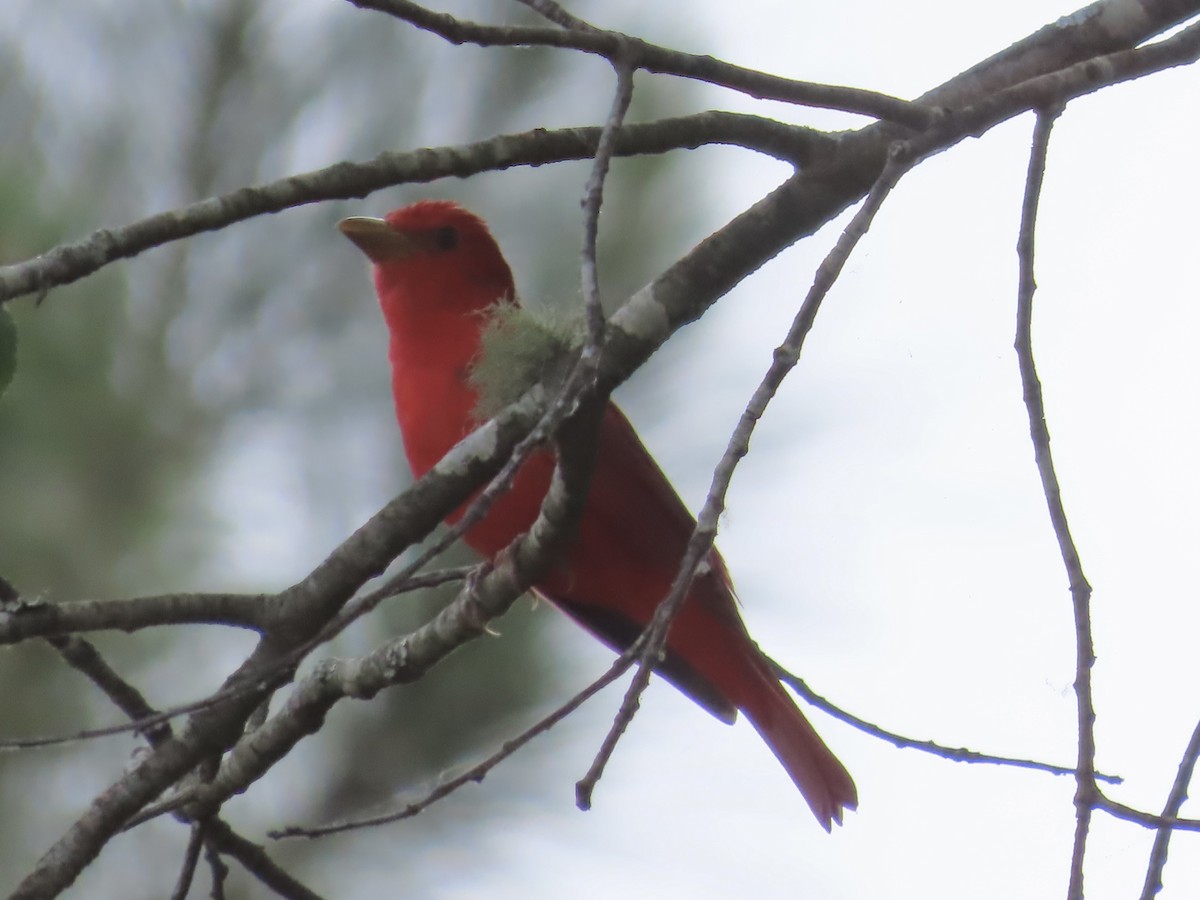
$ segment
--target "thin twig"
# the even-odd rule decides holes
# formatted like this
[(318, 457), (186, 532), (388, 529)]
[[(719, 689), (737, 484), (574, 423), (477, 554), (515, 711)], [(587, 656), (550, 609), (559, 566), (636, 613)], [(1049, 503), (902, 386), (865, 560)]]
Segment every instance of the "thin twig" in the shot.
[(836, 281), (852, 251), (868, 230), (874, 217), (892, 188), (913, 162), (904, 145), (898, 144), (889, 152), (887, 163), (863, 203), (817, 270), (813, 284), (799, 310), (784, 341), (774, 352), (772, 363), (744, 411), (716, 468), (710, 489), (670, 591), (660, 604), (649, 627), (649, 636), (638, 660), (639, 668), (627, 691), (621, 707), (588, 772), (576, 785), (576, 803), (582, 809), (590, 808), (592, 794), (621, 736), (636, 712), (640, 697), (647, 686), (654, 666), (663, 651), (670, 624), (687, 598), (698, 568), (711, 552), (726, 493), (737, 465), (748, 451), (750, 438), (755, 427), (786, 376), (798, 362), (805, 339), (812, 327), (823, 300)]
[[(147, 250), (208, 231), (215, 231), (251, 218), (325, 200), (357, 198), (388, 186), (525, 166), (594, 158), (602, 128), (583, 127), (505, 134), (469, 144), (400, 152), (386, 152), (367, 162), (341, 162), (323, 168), (248, 187), (155, 214), (117, 228), (101, 228), (80, 239), (58, 245), (28, 260), (0, 267), (0, 303), (75, 282), (120, 259), (131, 258)], [(689, 149), (711, 143), (743, 146), (798, 165), (835, 142), (816, 130), (772, 121), (763, 117), (709, 110), (698, 114), (624, 126), (618, 135), (616, 155), (660, 154), (672, 149)]]
[(222, 853), (238, 861), (243, 868), (276, 894), (286, 900), (324, 900), (321, 896), (307, 887), (281, 868), (270, 857), (264, 848), (239, 835), (226, 823), (219, 819), (211, 819), (207, 836), (209, 845), (214, 846)]
[(410, 562), (406, 564), (394, 575), (377, 588), (353, 600), (316, 636), (293, 652), (291, 661), (296, 661), (297, 655), (303, 656), (322, 643), (326, 643), (359, 618), (376, 608), (380, 603), (410, 591), (468, 579), (480, 570), (479, 564), (439, 570), (422, 574), (418, 570), (439, 555), (461, 537), (462, 530), (456, 526), (446, 529), (438, 539), (426, 547)]
[(453, 778), (438, 785), (423, 797), (392, 813), (314, 828), (292, 827), (268, 833), (270, 837), (278, 839), (294, 837), (314, 838), (356, 829), (381, 825), (413, 817), (465, 785), (480, 782), (497, 766), (536, 737), (548, 731), (597, 693), (619, 678), (633, 663), (641, 643), (636, 643), (619, 656), (605, 673), (552, 712), (517, 736), (505, 742), (490, 756)]
[[(1061, 766), (1029, 759), (989, 754), (963, 748), (952, 748), (930, 740), (918, 740), (890, 731), (861, 718), (839, 707), (811, 689), (804, 680), (793, 674), (772, 659), (772, 666), (778, 676), (808, 702), (833, 717), (865, 733), (886, 741), (901, 749), (915, 749), (957, 762), (1000, 765), (1041, 771), (1060, 776), (1075, 775), (1074, 767)], [(1096, 778), (1107, 783), (1120, 784), (1124, 782), (1122, 777), (1097, 773)]]
[(66, 744), (132, 732), (151, 735), (159, 726), (181, 716), (214, 707), (228, 700), (259, 692), (265, 693), (287, 682), (287, 677), (267, 674), (263, 678), (240, 682), (201, 699), (169, 708), (143, 716), (133, 721), (89, 729), (82, 729), (72, 734), (27, 738), (8, 738), (0, 741), (0, 750), (28, 749)]
[(428, 545), (390, 581), (381, 588), (352, 600), (313, 637), (295, 650), (292, 655), (305, 655), (317, 646), (330, 640), (355, 621), (373, 610), (379, 603), (395, 594), (394, 586), (409, 581), (417, 571), (456, 542), (472, 527), (484, 518), (495, 502), (507, 492), (521, 467), (529, 456), (547, 442), (571, 410), (574, 399), (567, 400), (569, 392), (564, 388), (532, 429), (514, 448), (501, 469), (475, 497), (459, 520), (447, 527), (440, 536)]
[(225, 887), (229, 872), (228, 868), (222, 860), (214, 845), (207, 843), (205, 856), (211, 873), (211, 881), (210, 900), (226, 900), (226, 895)]
[[(129, 718), (135, 723), (147, 721), (159, 715), (157, 711), (147, 702), (141, 692), (112, 669), (90, 642), (76, 636), (54, 636), (46, 639), (62, 656), (67, 663), (85, 675)], [(137, 730), (146, 736), (151, 745), (171, 737), (171, 728), (168, 721), (160, 720)]]
[(196, 870), (204, 843), (205, 823), (201, 821), (193, 824), (190, 829), (188, 842), (185, 852), (181, 870), (171, 894), (171, 900), (186, 900), (194, 879)]
[(650, 43), (619, 32), (565, 28), (493, 26), (460, 19), (430, 10), (408, 0), (348, 0), (355, 6), (385, 13), (434, 34), (454, 44), (471, 43), (481, 46), (543, 46), (576, 50), (602, 56), (613, 63), (622, 50), (620, 44), (627, 41), (636, 51), (642, 68), (655, 73), (693, 79), (747, 94), (757, 99), (776, 100), (810, 107), (832, 109), (891, 121), (920, 131), (930, 123), (934, 112), (927, 107), (875, 91), (793, 80), (736, 65), (708, 56), (685, 53)]
[(597, 261), (597, 245), (600, 213), (603, 202), (603, 190), (615, 147), (615, 136), (623, 121), (632, 100), (635, 63), (627, 53), (620, 53), (613, 63), (617, 81), (612, 104), (598, 143), (595, 157), (585, 189), (582, 205), (584, 213), (584, 235), (581, 256), (581, 285), (585, 308), (586, 338), (580, 361), (585, 365), (594, 365), (604, 338), (605, 316), (601, 301)]
[[(119, 677), (96, 652), (93, 646), (82, 638), (57, 636), (46, 638), (70, 664), (91, 678), (131, 720), (91, 729), (83, 729), (70, 734), (0, 739), (0, 749), (29, 749), (66, 744), (132, 732), (144, 734), (153, 742), (160, 737), (170, 737), (170, 720), (252, 692), (263, 692), (264, 696), (273, 688), (285, 683), (286, 679), (279, 676), (282, 671), (294, 666), (321, 641), (314, 640), (282, 658), (258, 680), (234, 685), (201, 699), (160, 710), (152, 708), (137, 690)], [(371, 608), (384, 600), (402, 593), (460, 580), (477, 570), (478, 566), (464, 566), (417, 574), (402, 572), (371, 594)]]
[[(1188, 789), (1200, 751), (1200, 722), (1194, 729), (1180, 762), (1175, 779), (1161, 814), (1163, 820), (1175, 820), (1187, 796)], [(1149, 857), (1141, 900), (1152, 900), (1162, 888), (1162, 874), (1167, 860), (1169, 845), (1174, 830), (1184, 827), (1178, 820), (1169, 824), (1165, 821), (1159, 824)], [(1111, 811), (1111, 802), (1106, 799), (1102, 807)]]
[[(225, 822), (215, 816), (192, 824), (183, 865), (172, 896), (185, 899), (193, 880), (202, 846), (206, 841), (236, 859), (253, 875), (281, 896), (295, 900), (322, 900), (277, 866), (262, 849), (239, 835)], [(159, 720), (159, 725), (141, 729), (151, 746), (156, 746), (171, 737), (171, 725), (148, 703), (140, 692), (116, 673), (89, 642), (76, 636), (47, 638), (69, 664), (89, 677), (135, 724), (153, 719)], [(219, 876), (219, 869), (213, 869), (215, 882)], [(454, 570), (429, 575), (449, 574)]]
[(1037, 213), (1045, 169), (1049, 138), (1054, 122), (1063, 107), (1057, 106), (1038, 111), (1028, 169), (1017, 248), (1019, 263), (1016, 350), (1036, 462), (1052, 526), (1069, 579), (1076, 634), (1076, 667), (1075, 688), (1077, 704), (1078, 750), (1076, 770), (1076, 823), (1070, 869), (1067, 900), (1083, 900), (1083, 866), (1092, 812), (1098, 793), (1095, 778), (1095, 713), (1092, 699), (1091, 670), (1095, 660), (1090, 618), (1091, 587), (1084, 574), (1078, 551), (1071, 535), (1052, 456), (1041, 386), (1037, 373), (1032, 348), (1032, 310), (1036, 284), (1034, 274), (1034, 241)]
[(1150, 829), (1167, 828), (1192, 832), (1200, 832), (1200, 819), (1161, 815), (1140, 810), (1101, 795), (1096, 802), (1096, 809), (1106, 812), (1116, 818)]
[(174, 715), (159, 712), (147, 702), (141, 692), (112, 669), (90, 642), (76, 636), (54, 636), (46, 639), (73, 668), (87, 676), (132, 721), (108, 728), (84, 730), (71, 735), (26, 739), (7, 739), (0, 742), (0, 749), (20, 749), (55, 745), (131, 731), (145, 735), (149, 743), (153, 746), (171, 737), (170, 719)]

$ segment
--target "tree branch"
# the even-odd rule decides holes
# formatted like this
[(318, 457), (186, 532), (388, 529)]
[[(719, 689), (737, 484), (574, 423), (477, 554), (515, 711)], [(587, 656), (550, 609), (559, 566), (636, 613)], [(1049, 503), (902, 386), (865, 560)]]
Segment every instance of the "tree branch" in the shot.
[(605, 316), (601, 301), (596, 253), (600, 213), (603, 201), (603, 189), (615, 147), (616, 134), (624, 119), (632, 100), (634, 69), (627, 52), (622, 49), (613, 62), (617, 83), (611, 109), (602, 131), (592, 169), (587, 182), (582, 203), (584, 214), (584, 236), (581, 254), (581, 289), (585, 307), (586, 339), (580, 362), (593, 367), (605, 330)]
[[(125, 715), (136, 722), (147, 720), (156, 713), (138, 689), (122, 678), (107, 663), (91, 643), (76, 636), (53, 636), (46, 640), (56, 648), (67, 663), (90, 679)], [(148, 741), (152, 744), (171, 737), (170, 724), (165, 720), (146, 727), (145, 732)]]
[(1071, 536), (1051, 451), (1041, 386), (1037, 373), (1032, 350), (1032, 322), (1033, 298), (1036, 287), (1034, 276), (1034, 233), (1051, 129), (1062, 107), (1051, 107), (1038, 114), (1028, 169), (1018, 242), (1019, 272), (1016, 349), (1035, 458), (1052, 525), (1069, 578), (1075, 620), (1076, 642), (1076, 671), (1075, 688), (1077, 700), (1078, 750), (1076, 769), (1076, 824), (1068, 891), (1068, 900), (1083, 900), (1083, 865), (1093, 806), (1098, 793), (1094, 775), (1095, 759), (1094, 710), (1091, 691), (1091, 668), (1095, 661), (1090, 622), (1090, 587), (1084, 574), (1077, 549)]
[[(1076, 774), (1074, 767), (1060, 766), (1035, 760), (984, 753), (966, 748), (952, 748), (934, 741), (911, 738), (878, 726), (837, 706), (811, 689), (804, 680), (782, 667), (778, 662), (771, 660), (773, 668), (780, 678), (808, 702), (833, 717), (867, 734), (888, 742), (900, 749), (914, 749), (957, 762), (973, 764), (988, 764), (1035, 770), (1061, 776)], [(1122, 777), (1096, 773), (1096, 780), (1114, 784), (1124, 783)]]
[[(146, 250), (208, 231), (215, 231), (257, 216), (326, 200), (360, 197), (393, 185), (472, 175), (487, 171), (593, 158), (603, 129), (598, 126), (502, 135), (467, 145), (384, 153), (369, 162), (341, 162), (328, 167), (236, 191), (147, 217), (116, 229), (99, 229), (81, 240), (62, 244), (24, 262), (0, 267), (0, 303), (29, 294), (43, 295), (54, 287), (73, 283), (120, 259), (133, 257)], [(742, 146), (797, 164), (804, 164), (822, 148), (832, 147), (832, 140), (820, 132), (759, 117), (711, 110), (690, 116), (624, 126), (617, 132), (613, 153), (618, 156), (646, 155), (716, 143)]]
[(190, 818), (201, 818), (215, 811), (226, 798), (247, 788), (287, 754), (299, 740), (318, 731), (331, 707), (344, 698), (369, 699), (386, 687), (416, 681), (452, 651), (485, 633), (488, 622), (506, 612), (512, 603), (547, 571), (567, 544), (582, 513), (597, 445), (594, 435), (605, 403), (604, 398), (583, 398), (589, 386), (583, 382), (565, 392), (580, 399), (554, 407), (563, 409), (558, 429), (560, 453), (557, 467), (539, 515), (528, 533), (521, 536), (497, 558), (485, 574), (466, 585), (455, 600), (417, 631), (389, 642), (365, 656), (349, 660), (326, 660), (298, 684), (280, 711), (232, 747), (214, 778), (132, 819), (131, 826), (168, 811), (186, 807)]
[[(53, 287), (73, 283), (110, 263), (172, 241), (223, 228), (248, 218), (324, 200), (358, 197), (394, 185), (528, 165), (592, 158), (601, 132), (599, 127), (505, 135), (469, 145), (381, 155), (369, 163), (345, 163), (251, 187), (146, 218), (119, 229), (100, 229), (82, 240), (58, 246), (35, 258), (0, 268), (0, 303), (29, 294), (43, 295)], [(1033, 62), (1046, 60), (1039, 44), (1030, 49), (1030, 59), (1017, 55), (1024, 42), (923, 96), (928, 104), (958, 104), (1019, 82), (1020, 91), (973, 105), (971, 123), (966, 127), (941, 126), (941, 143), (930, 151), (945, 149), (1023, 111), (1063, 102), (1107, 85), (1194, 61), (1200, 53), (1200, 30), (1195, 25), (1172, 38), (1147, 47), (1092, 60), (1077, 71), (1058, 72), (1062, 79), (1041, 81)], [(833, 182), (829, 189), (846, 191), (838, 211), (862, 197), (882, 167), (882, 147), (906, 134), (892, 125), (877, 125), (834, 139), (808, 129), (790, 130), (769, 120), (714, 112), (621, 128), (613, 153), (619, 156), (661, 152), (713, 143), (738, 144), (820, 168)], [(1087, 58), (1086, 37), (1095, 37), (1085, 23), (1053, 26), (1074, 57)], [(1177, 20), (1178, 10), (1172, 17), (1148, 22), (1119, 36), (1139, 41)], [(786, 235), (789, 243), (811, 232), (799, 229)], [(1104, 44), (1111, 44), (1115, 36), (1105, 30)], [(865, 171), (850, 172), (853, 165), (865, 165)], [(794, 150), (787, 152), (788, 141), (795, 139)]]
[[(1174, 830), (1187, 827), (1191, 830), (1200, 830), (1200, 822), (1194, 822), (1187, 826), (1177, 818), (1187, 795), (1197, 760), (1200, 755), (1200, 723), (1198, 723), (1182, 756), (1175, 778), (1156, 827), (1157, 831), (1149, 857), (1141, 900), (1152, 900), (1162, 888), (1162, 874), (1166, 864), (1170, 840)], [(1116, 804), (1104, 797), (1101, 807), (1117, 816)]]
[[(800, 172), (695, 248), (628, 301), (610, 320), (596, 370), (601, 396), (633, 372), (672, 332), (701, 314), (750, 272), (863, 196), (883, 170), (888, 146), (905, 131), (884, 122), (838, 138), (832, 151), (813, 153)], [(383, 156), (369, 167), (348, 165), (240, 191), (63, 246), (36, 260), (0, 269), (0, 301), (74, 281), (112, 261), (171, 240), (222, 227), (253, 215), (323, 199), (360, 195), (391, 184), (593, 155), (599, 129), (577, 129), (498, 138), (468, 147)], [(257, 648), (227, 681), (223, 691), (274, 684), (281, 661), (323, 627), (365, 581), (381, 572), (395, 555), (425, 534), (482, 483), (538, 417), (534, 409), (506, 413), (460, 444), (437, 469), (377, 515), (307, 578), (266, 603), (267, 630)], [(1196, 59), (1200, 30), (1195, 26), (1157, 44), (1095, 60), (1048, 77), (1015, 83), (1096, 54), (1097, 46), (1133, 45), (1178, 19), (1185, 4), (1143, 0), (1136, 15), (1112, 18), (1079, 16), (1052, 25), (1054, 41), (1065, 50), (1050, 59), (1036, 41), (1022, 43), (925, 96), (925, 104), (962, 106), (912, 143), (932, 154), (1026, 109), (1046, 107), (1102, 86)], [(16, 897), (50, 896), (66, 887), (124, 823), (194, 767), (239, 742), (244, 723), (258, 705), (261, 691), (247, 690), (193, 714), (179, 736), (165, 741), (99, 796), (17, 889)], [(627, 152), (624, 141), (644, 140), (640, 152), (689, 144), (661, 123), (620, 129), (615, 153)], [(828, 140), (812, 138), (808, 146), (829, 146)]]
[(308, 888), (276, 864), (262, 846), (258, 845), (239, 835), (223, 820), (216, 818), (209, 820), (206, 838), (211, 846), (215, 846), (220, 852), (235, 859), (260, 882), (286, 900), (322, 900), (321, 896)]
[(188, 845), (185, 850), (184, 858), (176, 884), (170, 896), (170, 900), (186, 900), (193, 882), (201, 851), (204, 845), (204, 823), (194, 823), (190, 829)]
[(640, 646), (640, 641), (620, 655), (605, 673), (561, 706), (514, 738), (504, 742), (498, 750), (460, 774), (438, 785), (425, 796), (392, 813), (315, 828), (293, 827), (270, 833), (273, 838), (303, 837), (314, 838), (347, 831), (386, 824), (414, 817), (467, 784), (481, 782), (489, 772), (536, 737), (546, 732), (597, 693), (620, 677), (632, 664)]
[[(201, 823), (194, 824), (176, 890), (177, 895), (186, 896), (195, 871), (201, 844), (206, 843), (238, 859), (247, 870), (282, 896), (299, 900), (321, 900), (317, 896), (277, 866), (262, 849), (240, 836), (226, 823), (214, 816)], [(103, 659), (91, 644), (81, 638), (56, 636), (47, 639), (63, 656), (68, 663), (91, 679), (135, 723), (156, 720), (159, 725), (141, 729), (152, 747), (160, 745), (173, 735), (166, 719), (146, 701), (140, 691), (120, 677)], [(0, 585), (0, 602), (16, 602), (19, 598), (14, 588), (3, 581)]]
[(758, 99), (779, 101), (812, 107), (838, 110), (890, 121), (920, 130), (929, 124), (932, 111), (917, 104), (874, 91), (792, 80), (735, 65), (707, 56), (684, 53), (649, 43), (622, 33), (598, 30), (485, 25), (434, 12), (408, 0), (348, 0), (355, 6), (385, 13), (438, 36), (453, 44), (470, 43), (485, 47), (522, 47), (539, 46), (571, 49), (602, 56), (615, 65), (619, 55), (628, 52), (635, 67), (652, 73), (678, 76), (732, 89)]
[(21, 599), (14, 603), (0, 604), (0, 644), (14, 644), (32, 637), (48, 637), (103, 630), (118, 630), (130, 632), (153, 626), (188, 624), (226, 625), (261, 631), (265, 623), (263, 609), (270, 595), (215, 593), (177, 593), (172, 594), (113, 600), (87, 600), (58, 603), (41, 600)]
[[(1162, 829), (1200, 832), (1200, 819), (1179, 817), (1171, 815), (1153, 814), (1133, 808), (1101, 795), (1096, 802), (1095, 808), (1106, 812), (1116, 818), (1136, 824), (1149, 829)], [(1161, 883), (1155, 890), (1161, 887)]]

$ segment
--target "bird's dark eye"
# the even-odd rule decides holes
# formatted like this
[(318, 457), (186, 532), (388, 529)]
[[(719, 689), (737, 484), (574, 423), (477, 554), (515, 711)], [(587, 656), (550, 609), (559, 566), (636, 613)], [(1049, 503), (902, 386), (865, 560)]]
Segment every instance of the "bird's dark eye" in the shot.
[(438, 227), (434, 232), (434, 239), (438, 247), (443, 250), (452, 250), (457, 246), (459, 237), (457, 230), (451, 226)]

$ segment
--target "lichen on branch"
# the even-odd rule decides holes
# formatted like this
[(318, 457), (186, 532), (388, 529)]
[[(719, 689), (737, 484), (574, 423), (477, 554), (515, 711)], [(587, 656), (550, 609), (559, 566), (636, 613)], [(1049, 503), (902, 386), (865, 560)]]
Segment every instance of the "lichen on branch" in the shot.
[(513, 302), (501, 301), (490, 308), (481, 338), (481, 350), (467, 377), (478, 396), (475, 413), (479, 421), (487, 420), (518, 399), (528, 388), (539, 382), (556, 383), (564, 377), (575, 354), (583, 344), (585, 332), (582, 310), (565, 311), (556, 309), (534, 311)]

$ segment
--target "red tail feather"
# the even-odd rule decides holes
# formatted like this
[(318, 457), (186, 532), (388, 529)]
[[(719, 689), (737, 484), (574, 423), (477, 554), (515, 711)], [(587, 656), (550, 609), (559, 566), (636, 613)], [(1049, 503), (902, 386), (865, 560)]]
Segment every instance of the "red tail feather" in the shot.
[(857, 790), (847, 770), (828, 748), (772, 672), (765, 660), (756, 652), (748, 693), (735, 701), (780, 762), (804, 797), (819, 822), (829, 831), (833, 823), (841, 824), (844, 810), (857, 808)]

